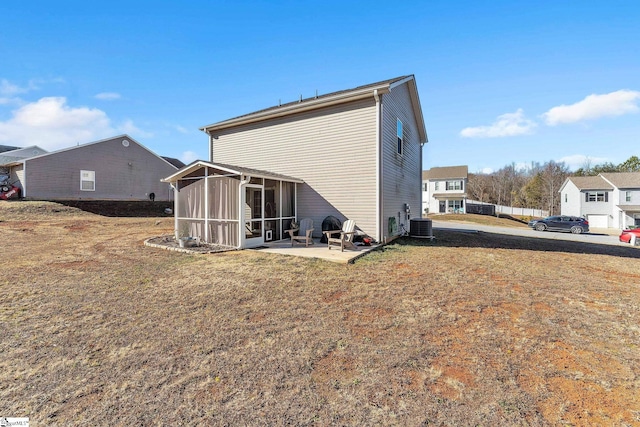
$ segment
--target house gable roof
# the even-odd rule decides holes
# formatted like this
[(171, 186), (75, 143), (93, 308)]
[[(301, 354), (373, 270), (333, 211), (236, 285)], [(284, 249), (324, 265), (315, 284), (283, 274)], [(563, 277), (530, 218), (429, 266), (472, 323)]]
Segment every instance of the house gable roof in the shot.
[(333, 105), (341, 104), (361, 99), (371, 98), (388, 93), (398, 86), (406, 83), (409, 88), (410, 97), (421, 143), (426, 143), (428, 140), (414, 75), (407, 75), (357, 87), (352, 89), (339, 91), (311, 98), (304, 99), (268, 108), (205, 126), (199, 129), (207, 133), (237, 126), (295, 114), (306, 111), (314, 110)]
[[(568, 177), (566, 181), (571, 181), (580, 191), (589, 190), (613, 190), (613, 186), (602, 178), (601, 176), (575, 176), (571, 177)], [(560, 190), (565, 187), (563, 185)]]
[(578, 176), (568, 177), (560, 190), (561, 192), (567, 182), (571, 181), (580, 191), (591, 190), (613, 190), (614, 188), (621, 189), (640, 188), (640, 172), (613, 172), (609, 173), (602, 173), (596, 176)]
[(179, 169), (185, 166), (185, 163), (178, 159), (164, 156), (161, 156), (164, 160), (170, 163), (178, 169)]
[(610, 183), (616, 187), (620, 189), (636, 188), (640, 188), (640, 172), (619, 172), (617, 173), (601, 173), (600, 176)]
[(16, 147), (10, 146), (0, 145), (0, 153), (4, 153), (4, 152), (16, 150), (20, 148), (21, 147)]
[(213, 163), (202, 160), (196, 160), (168, 177), (161, 180), (163, 182), (175, 182), (201, 168), (207, 167), (224, 172), (229, 175), (237, 175), (286, 181), (298, 183), (303, 183), (304, 181), (297, 178), (271, 172), (264, 171), (256, 169), (219, 163)]
[(22, 162), (22, 160), (40, 155), (48, 153), (47, 151), (35, 145), (33, 146), (26, 147), (0, 153), (0, 165), (14, 165)]
[(166, 159), (156, 154), (148, 148), (142, 144), (137, 141), (133, 138), (126, 134), (124, 134), (100, 140), (74, 146), (50, 152), (42, 151), (45, 153), (37, 155), (23, 158), (19, 160), (25, 162), (33, 159), (38, 158), (49, 156), (61, 153), (72, 150), (82, 149), (98, 144), (106, 142), (120, 139), (129, 141), (134, 143), (154, 156), (170, 165), (176, 169), (178, 169), (178, 167), (170, 162)]
[(436, 167), (434, 167), (428, 170), (422, 172), (422, 179), (425, 180), (457, 179), (468, 179), (468, 166), (464, 165), (462, 166)]

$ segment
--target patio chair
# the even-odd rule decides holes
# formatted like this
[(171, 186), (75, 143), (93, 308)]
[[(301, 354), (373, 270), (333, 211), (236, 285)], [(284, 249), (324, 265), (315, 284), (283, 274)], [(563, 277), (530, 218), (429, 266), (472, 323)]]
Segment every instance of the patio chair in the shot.
[[(310, 244), (314, 244), (312, 237), (312, 234), (314, 230), (313, 225), (313, 220), (309, 218), (305, 218), (300, 221), (299, 228), (286, 230), (286, 232), (290, 235), (291, 239), (291, 245), (293, 246), (295, 241), (304, 241), (307, 248)], [(298, 231), (297, 236), (294, 232)]]
[[(355, 220), (346, 220), (343, 224), (341, 230), (334, 230), (322, 231), (327, 237), (328, 247), (330, 251), (332, 244), (339, 244), (342, 252), (345, 247), (356, 250), (358, 249), (353, 242), (353, 237), (355, 233)], [(339, 237), (333, 236), (339, 234)]]

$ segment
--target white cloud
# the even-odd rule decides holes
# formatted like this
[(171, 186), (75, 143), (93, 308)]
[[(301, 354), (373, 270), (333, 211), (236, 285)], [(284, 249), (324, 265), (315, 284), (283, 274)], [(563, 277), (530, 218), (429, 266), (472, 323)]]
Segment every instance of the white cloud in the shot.
[(94, 98), (101, 100), (107, 100), (107, 101), (120, 99), (121, 97), (122, 96), (118, 93), (112, 92), (103, 92), (95, 95)]
[(531, 167), (531, 165), (525, 162), (517, 162), (515, 163), (514, 164), (514, 169), (517, 171), (525, 171), (530, 169)]
[(190, 151), (186, 151), (181, 154), (180, 159), (183, 163), (188, 164), (192, 163), (193, 161), (201, 159), (197, 152)]
[(494, 171), (494, 169), (490, 167), (486, 167), (481, 170), (482, 175), (483, 174), (492, 174)]
[(119, 133), (124, 133), (139, 137), (145, 138), (149, 138), (153, 137), (153, 133), (142, 130), (133, 124), (133, 120), (127, 119), (124, 123), (118, 126)]
[(38, 79), (33, 79), (29, 81), (27, 86), (19, 86), (10, 82), (5, 79), (0, 79), (0, 95), (8, 97), (14, 97), (15, 95), (22, 94), (39, 89), (39, 84), (44, 83), (44, 80)]
[(175, 128), (178, 132), (185, 134), (189, 133), (189, 131), (185, 128), (179, 125), (176, 125)]
[(514, 113), (508, 113), (498, 116), (495, 122), (489, 126), (469, 127), (463, 129), (460, 133), (461, 137), (474, 138), (486, 138), (503, 137), (523, 135), (532, 133), (537, 124), (533, 121), (524, 117), (523, 109), (519, 109)]
[(23, 103), (23, 102), (17, 95), (26, 93), (37, 88), (35, 81), (30, 81), (28, 86), (22, 87), (12, 83), (5, 79), (0, 79), (0, 105), (7, 105), (12, 104), (19, 105)]
[(576, 170), (584, 167), (588, 164), (593, 167), (593, 166), (604, 163), (610, 161), (608, 158), (591, 157), (579, 154), (575, 154), (577, 155), (572, 155), (563, 157), (558, 161), (565, 163), (570, 170)]
[(640, 111), (640, 109), (637, 104), (640, 99), (640, 92), (628, 90), (620, 90), (618, 91), (600, 95), (596, 94), (589, 95), (579, 102), (569, 105), (561, 105), (552, 108), (542, 115), (547, 125), (553, 126), (565, 123), (572, 123), (585, 120), (591, 120), (608, 116), (617, 116)]
[(13, 96), (17, 94), (26, 92), (26, 90), (18, 86), (11, 83), (7, 80), (6, 79), (2, 79), (1, 81), (0, 79), (0, 94), (6, 96)]
[(2, 79), (0, 82), (0, 95), (2, 95), (10, 97), (19, 94), (28, 92), (30, 89), (35, 88), (34, 86), (26, 87), (21, 87), (17, 85), (10, 83), (7, 79)]
[(25, 104), (12, 112), (12, 117), (5, 121), (0, 121), (0, 143), (20, 146), (37, 145), (47, 150), (54, 150), (69, 147), (81, 143), (94, 141), (121, 133), (128, 133), (146, 135), (129, 120), (117, 129), (113, 126), (110, 119), (104, 111), (98, 109), (86, 107), (72, 107), (68, 105), (65, 97), (44, 97), (35, 102)]

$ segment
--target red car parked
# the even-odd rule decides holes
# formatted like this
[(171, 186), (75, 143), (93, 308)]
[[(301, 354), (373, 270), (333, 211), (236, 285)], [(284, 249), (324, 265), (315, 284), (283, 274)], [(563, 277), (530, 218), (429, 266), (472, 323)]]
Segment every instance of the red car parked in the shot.
[(640, 244), (640, 228), (636, 228), (634, 229), (629, 229), (623, 230), (620, 236), (619, 235), (619, 239), (621, 242), (630, 243), (636, 245)]

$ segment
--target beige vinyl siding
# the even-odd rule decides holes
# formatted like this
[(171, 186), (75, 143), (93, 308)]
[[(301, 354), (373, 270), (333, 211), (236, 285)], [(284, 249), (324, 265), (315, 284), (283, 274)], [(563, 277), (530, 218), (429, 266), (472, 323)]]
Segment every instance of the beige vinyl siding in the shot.
[[(400, 224), (404, 224), (407, 231), (409, 229), (404, 210), (404, 204), (408, 203), (411, 208), (411, 217), (420, 217), (421, 203), (421, 150), (419, 134), (412, 107), (407, 83), (391, 89), (391, 92), (382, 96), (382, 169), (381, 173), (382, 181), (382, 230), (384, 235), (388, 235), (388, 217), (395, 217), (400, 231)], [(404, 150), (402, 155), (397, 154), (397, 118), (403, 122)]]
[[(160, 182), (161, 179), (174, 173), (176, 168), (129, 138), (119, 137), (113, 139), (84, 145), (26, 160), (26, 197), (34, 199), (89, 199), (112, 200), (148, 200), (150, 192), (154, 192), (157, 200), (172, 200), (172, 192), (168, 184)], [(80, 186), (80, 170), (95, 171), (95, 191), (81, 191)], [(128, 148), (122, 145), (123, 138), (130, 142)]]
[(211, 161), (265, 170), (290, 176), (304, 180), (305, 184), (298, 184), (298, 218), (310, 217), (314, 220), (315, 236), (321, 236), (321, 222), (327, 215), (334, 215), (341, 220), (354, 219), (358, 228), (371, 235), (376, 237), (376, 106), (373, 98), (361, 100), (286, 117), (274, 119), (221, 131), (214, 133)]

